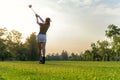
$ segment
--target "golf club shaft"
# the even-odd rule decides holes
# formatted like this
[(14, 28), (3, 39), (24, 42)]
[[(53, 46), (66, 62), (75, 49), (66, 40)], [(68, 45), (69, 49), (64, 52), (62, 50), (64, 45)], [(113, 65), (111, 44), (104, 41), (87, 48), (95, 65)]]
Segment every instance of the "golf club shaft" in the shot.
[[(35, 15), (36, 13), (32, 7), (32, 5), (29, 5), (29, 9), (30, 7), (31, 9), (34, 13)], [(43, 22), (45, 21), (39, 16), (38, 18)]]
[(35, 15), (36, 13), (33, 9), (32, 7), (31, 9), (34, 13)]

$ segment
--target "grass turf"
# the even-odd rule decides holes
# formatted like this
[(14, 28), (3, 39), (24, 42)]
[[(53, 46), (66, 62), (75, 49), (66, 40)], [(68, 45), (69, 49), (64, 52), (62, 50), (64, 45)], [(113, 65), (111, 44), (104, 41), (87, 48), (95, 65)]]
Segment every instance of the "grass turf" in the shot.
[(7, 61), (3, 62), (0, 62), (0, 80), (120, 80), (120, 63), (118, 62), (88, 62), (70, 61), (47, 61), (46, 64), (40, 64), (36, 61)]

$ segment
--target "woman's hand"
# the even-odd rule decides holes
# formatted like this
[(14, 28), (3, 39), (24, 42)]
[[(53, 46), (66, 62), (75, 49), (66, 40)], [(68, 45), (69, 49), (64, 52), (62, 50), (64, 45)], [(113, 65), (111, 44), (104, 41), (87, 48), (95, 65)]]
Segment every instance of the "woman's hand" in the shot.
[(36, 17), (41, 17), (37, 14), (35, 14)]

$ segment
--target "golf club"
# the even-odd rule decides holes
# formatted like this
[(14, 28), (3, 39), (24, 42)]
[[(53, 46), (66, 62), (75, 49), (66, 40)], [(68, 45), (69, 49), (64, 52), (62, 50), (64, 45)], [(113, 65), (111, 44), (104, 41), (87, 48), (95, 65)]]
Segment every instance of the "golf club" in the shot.
[[(31, 8), (31, 9), (34, 13), (36, 16), (36, 13), (32, 7), (31, 3), (28, 7)], [(43, 22), (45, 21), (38, 15), (39, 17), (38, 18)]]
[(27, 6), (32, 9), (31, 10), (35, 13), (33, 14), (37, 14), (36, 13), (32, 7), (32, 5)]

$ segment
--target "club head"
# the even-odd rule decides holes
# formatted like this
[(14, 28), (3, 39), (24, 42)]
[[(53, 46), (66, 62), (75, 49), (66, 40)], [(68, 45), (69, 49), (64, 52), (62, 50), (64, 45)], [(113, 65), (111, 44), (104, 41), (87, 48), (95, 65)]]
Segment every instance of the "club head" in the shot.
[(30, 8), (32, 8), (32, 5), (27, 6)]

